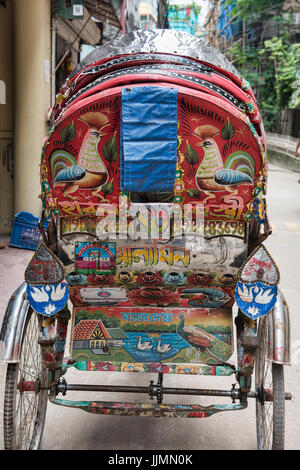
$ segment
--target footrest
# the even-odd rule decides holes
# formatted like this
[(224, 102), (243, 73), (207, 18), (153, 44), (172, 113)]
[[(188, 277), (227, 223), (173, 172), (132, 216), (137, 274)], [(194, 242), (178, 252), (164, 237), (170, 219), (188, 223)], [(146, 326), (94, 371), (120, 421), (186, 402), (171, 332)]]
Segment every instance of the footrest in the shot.
[(241, 410), (247, 408), (247, 403), (233, 404), (225, 404), (205, 406), (188, 404), (187, 405), (173, 404), (162, 404), (119, 402), (93, 401), (73, 401), (56, 398), (51, 403), (63, 406), (78, 408), (91, 413), (106, 415), (131, 416), (167, 417), (201, 418), (209, 417), (218, 412)]

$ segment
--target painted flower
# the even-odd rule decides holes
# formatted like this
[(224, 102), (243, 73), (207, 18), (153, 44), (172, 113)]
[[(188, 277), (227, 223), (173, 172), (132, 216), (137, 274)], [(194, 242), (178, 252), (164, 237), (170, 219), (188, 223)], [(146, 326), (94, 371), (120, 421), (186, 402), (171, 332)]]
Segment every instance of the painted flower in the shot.
[(253, 306), (251, 308), (250, 306), (247, 310), (250, 315), (254, 316), (258, 314), (259, 313), (259, 309), (257, 307)]
[(109, 362), (98, 362), (97, 365), (97, 369), (100, 371), (116, 371), (116, 366), (113, 364)]
[(103, 274), (92, 274), (87, 277), (88, 283), (95, 285), (110, 285), (114, 284), (114, 277), (113, 275)]
[(138, 275), (137, 280), (138, 283), (144, 285), (160, 285), (162, 281), (162, 279), (159, 273), (158, 272), (146, 271), (144, 272), (142, 272)]
[(166, 272), (163, 277), (164, 281), (166, 284), (175, 285), (177, 286), (185, 284), (186, 279), (184, 273), (182, 272)]
[(66, 276), (67, 282), (71, 285), (83, 285), (87, 283), (87, 277), (83, 274), (78, 273), (74, 271), (73, 271)]
[(209, 285), (211, 280), (208, 274), (201, 273), (197, 273), (189, 276), (187, 280), (189, 285), (190, 284), (200, 286), (207, 286)]
[(196, 375), (199, 373), (200, 369), (200, 367), (199, 366), (189, 365), (178, 365), (177, 367), (176, 365), (175, 373), (182, 374), (189, 374)]
[(221, 273), (220, 275), (219, 273), (218, 279), (217, 277), (218, 282), (222, 284), (222, 285), (231, 286), (235, 284), (236, 284), (237, 279), (235, 278), (237, 277), (232, 274), (228, 273)]
[(45, 314), (49, 315), (54, 314), (52, 313), (56, 311), (56, 309), (55, 305), (51, 304), (48, 304), (45, 308), (44, 310)]
[(169, 373), (171, 369), (167, 365), (158, 363), (151, 363), (150, 365), (149, 363), (150, 371), (150, 372), (157, 373), (161, 372), (162, 373)]
[(122, 363), (121, 368), (121, 372), (142, 372), (143, 370), (143, 364), (139, 363)]
[(115, 279), (116, 281), (121, 283), (128, 284), (135, 283), (137, 278), (137, 277), (132, 271), (122, 270), (116, 274)]

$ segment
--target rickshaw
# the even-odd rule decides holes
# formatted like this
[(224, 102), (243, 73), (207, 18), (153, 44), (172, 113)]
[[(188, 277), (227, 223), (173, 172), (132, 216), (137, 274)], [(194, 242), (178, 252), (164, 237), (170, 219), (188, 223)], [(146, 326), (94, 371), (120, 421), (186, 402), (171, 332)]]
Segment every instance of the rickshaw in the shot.
[[(244, 410), (252, 397), (256, 402), (257, 449), (284, 449), (285, 401), (292, 398), (284, 389), (284, 366), (290, 364), (290, 327), (288, 306), (279, 287), (279, 269), (263, 243), (271, 233), (266, 206), (267, 158), (264, 128), (251, 86), (221, 53), (194, 36), (173, 29), (131, 32), (95, 49), (74, 70), (60, 90), (51, 112), (49, 131), (43, 142), (40, 171), (43, 210), (39, 226), (43, 238), (25, 270), (25, 281), (13, 294), (7, 307), (1, 331), (1, 358), (7, 365), (4, 411), (4, 444), (6, 449), (38, 449), (42, 436), (48, 402), (101, 415), (206, 418), (220, 412)], [(131, 385), (69, 384), (66, 377), (70, 367), (83, 371), (127, 372)], [(72, 391), (119, 392), (149, 394), (148, 402), (94, 400), (78, 401), (69, 399)], [(235, 377), (236, 383), (227, 390), (196, 388), (199, 375)], [(164, 387), (163, 379), (166, 374), (193, 375), (195, 388)], [(193, 404), (168, 404), (163, 399), (168, 394), (196, 397)], [(136, 373), (157, 374), (157, 383), (141, 386), (134, 385)], [(203, 405), (197, 401), (200, 396), (228, 398), (228, 403)], [(70, 357), (64, 357), (68, 333)]]

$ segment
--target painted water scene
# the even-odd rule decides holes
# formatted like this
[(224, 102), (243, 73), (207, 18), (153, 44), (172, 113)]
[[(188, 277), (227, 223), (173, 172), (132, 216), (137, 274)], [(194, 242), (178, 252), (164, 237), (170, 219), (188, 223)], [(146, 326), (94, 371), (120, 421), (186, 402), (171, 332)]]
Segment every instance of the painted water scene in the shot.
[(129, 307), (120, 308), (112, 307), (99, 308), (95, 307), (76, 307), (74, 313), (74, 323), (72, 343), (72, 357), (78, 361), (107, 361), (113, 363), (133, 362), (140, 363), (196, 363), (217, 365), (227, 361), (232, 354), (232, 314), (231, 309), (195, 309), (184, 309), (180, 308), (164, 309)]

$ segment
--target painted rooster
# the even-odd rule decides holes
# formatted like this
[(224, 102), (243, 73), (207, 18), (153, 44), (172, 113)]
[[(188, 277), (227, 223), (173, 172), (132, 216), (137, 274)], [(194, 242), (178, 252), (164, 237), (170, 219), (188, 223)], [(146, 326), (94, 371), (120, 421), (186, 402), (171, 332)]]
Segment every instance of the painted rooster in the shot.
[(97, 148), (101, 138), (106, 134), (102, 130), (110, 124), (108, 118), (105, 114), (98, 112), (88, 112), (78, 119), (87, 124), (88, 128), (83, 141), (78, 158), (77, 164), (65, 167), (59, 170), (54, 179), (54, 186), (58, 186), (62, 187), (64, 196), (75, 199), (72, 195), (78, 189), (97, 189), (104, 185), (108, 176), (106, 168), (100, 156)]
[[(235, 158), (230, 155), (224, 164), (217, 144), (215, 138), (221, 131), (213, 125), (202, 125), (195, 128), (193, 134), (201, 140), (196, 146), (202, 147), (204, 151), (204, 157), (196, 173), (196, 183), (199, 188), (205, 191), (212, 191), (233, 190), (235, 186), (242, 184), (253, 184), (253, 178), (254, 174), (253, 167), (253, 159), (250, 154), (246, 154), (246, 152), (239, 152), (232, 154)], [(237, 167), (232, 168), (232, 160)]]

